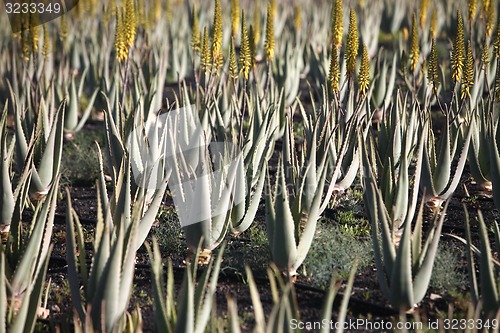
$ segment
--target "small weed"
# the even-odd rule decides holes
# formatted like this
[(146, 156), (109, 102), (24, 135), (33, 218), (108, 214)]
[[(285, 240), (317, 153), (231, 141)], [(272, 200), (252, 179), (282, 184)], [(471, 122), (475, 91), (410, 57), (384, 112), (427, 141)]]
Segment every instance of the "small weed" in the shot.
[(338, 211), (337, 216), (338, 222), (345, 232), (350, 234), (355, 237), (370, 237), (370, 229), (368, 221), (356, 217), (352, 211)]
[(337, 271), (342, 278), (347, 278), (354, 262), (355, 258), (359, 258), (358, 271), (373, 261), (373, 257), (371, 241), (366, 239), (360, 239), (356, 237), (350, 232), (346, 231), (344, 227), (333, 225), (329, 220), (322, 220), (318, 223), (315, 238), (304, 264), (306, 267), (308, 276), (313, 285), (323, 288), (327, 287), (334, 271)]
[(170, 207), (161, 207), (158, 216), (159, 224), (158, 228), (154, 228), (156, 237), (161, 251), (167, 254), (175, 254), (184, 257), (186, 248), (186, 245), (182, 235), (182, 231), (177, 214), (174, 208)]
[(268, 265), (271, 261), (271, 257), (267, 237), (267, 233), (264, 226), (258, 223), (254, 223), (241, 237), (241, 241), (237, 238), (229, 242), (229, 243), (224, 254), (224, 263), (226, 269), (230, 268), (240, 272), (244, 272), (244, 266), (247, 265), (251, 267), (253, 272), (257, 274), (264, 274)]
[(103, 146), (103, 140), (101, 130), (89, 130), (84, 133), (78, 133), (73, 141), (65, 142), (63, 149), (61, 164), (62, 184), (61, 189), (65, 185), (86, 184), (84, 185), (93, 184), (98, 174), (98, 161), (95, 141), (99, 142), (100, 145)]
[(350, 211), (354, 214), (362, 213), (363, 209), (362, 206), (363, 194), (362, 190), (357, 188), (359, 186), (354, 186), (350, 189), (349, 189), (342, 195), (336, 197), (332, 202), (329, 208), (335, 209), (336, 207), (340, 207), (346, 211)]
[(464, 272), (460, 270), (459, 263), (459, 254), (456, 253), (457, 249), (450, 248), (448, 244), (441, 243), (438, 248), (438, 252), (435, 260), (433, 272), (430, 283), (430, 287), (434, 288), (439, 291), (449, 293), (462, 286), (466, 285), (467, 279)]
[(478, 198), (477, 195), (473, 195), (471, 196), (462, 198), (461, 201), (463, 203), (469, 204), (473, 205), (477, 203)]

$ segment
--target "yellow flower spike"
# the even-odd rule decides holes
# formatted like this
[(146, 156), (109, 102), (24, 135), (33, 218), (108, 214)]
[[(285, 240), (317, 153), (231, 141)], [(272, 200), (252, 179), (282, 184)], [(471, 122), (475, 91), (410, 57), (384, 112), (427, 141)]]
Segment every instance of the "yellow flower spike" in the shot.
[(468, 0), (468, 8), (469, 22), (474, 22), (476, 16), (477, 8), (477, 0)]
[(427, 14), (429, 2), (428, 0), (420, 0), (420, 8), (419, 23), (422, 30), (425, 27), (427, 19)]
[(251, 69), (252, 63), (250, 45), (246, 24), (246, 18), (243, 10), (241, 16), (241, 30), (240, 53), (240, 67), (244, 78), (248, 80), (248, 76)]
[(39, 27), (40, 23), (40, 18), (38, 13), (31, 14), (30, 12), (29, 17), (29, 25), (31, 34), (32, 42), (32, 48), (34, 52), (38, 52), (40, 35), (40, 31)]
[(68, 29), (66, 19), (65, 20), (66, 15), (62, 15), (61, 17), (60, 26), (60, 37), (62, 42), (64, 42), (65, 41), (68, 34)]
[(231, 32), (233, 37), (234, 37), (238, 34), (240, 15), (240, 9), (239, 0), (231, 0)]
[(496, 37), (493, 44), (494, 50), (494, 54), (496, 58), (499, 58), (500, 56), (500, 14), (497, 22), (497, 26)]
[(433, 86), (433, 93), (436, 93), (440, 82), (439, 81), (439, 71), (437, 54), (436, 41), (433, 37), (431, 44), (431, 50), (429, 55), (428, 62), (427, 74), (428, 84)]
[(330, 85), (332, 92), (338, 92), (339, 90), (340, 67), (339, 62), (339, 58), (337, 48), (334, 43), (332, 43), (331, 52), (330, 64), (329, 71), (329, 77), (328, 77)]
[(266, 58), (269, 62), (273, 59), (274, 55), (275, 42), (274, 29), (274, 18), (273, 14), (272, 5), (270, 1), (268, 4), (267, 12), (266, 27), (266, 33), (265, 48)]
[(357, 19), (355, 11), (351, 7), (350, 12), (350, 20), (348, 29), (347, 40), (347, 44), (345, 53), (345, 57), (347, 65), (347, 76), (351, 78), (354, 73), (356, 60), (358, 54), (359, 40), (357, 24)]
[(230, 59), (229, 68), (229, 73), (231, 78), (233, 79), (237, 79), (239, 74), (238, 65), (236, 59), (234, 44), (234, 39), (231, 39)]
[(170, 0), (165, 0), (165, 14), (167, 21), (170, 21), (172, 18), (172, 9)]
[(212, 38), (212, 66), (216, 75), (218, 74), (218, 70), (222, 67), (223, 63), (222, 41), (223, 37), (222, 22), (222, 10), (220, 0), (215, 0), (215, 5), (213, 25)]
[(255, 0), (254, 3), (253, 23), (254, 37), (254, 41), (255, 45), (258, 45), (260, 41), (261, 28), (260, 15), (260, 0)]
[(332, 28), (332, 34), (334, 45), (338, 48), (342, 45), (343, 27), (343, 13), (342, 0), (333, 0), (334, 2), (332, 5), (332, 16), (331, 20)]
[(46, 25), (44, 23), (43, 28), (43, 44), (42, 53), (43, 57), (47, 58), (50, 53), (50, 40), (48, 30)]
[(118, 10), (117, 11), (116, 20), (116, 24), (115, 39), (114, 43), (116, 54), (116, 59), (120, 62), (124, 61), (128, 56), (128, 49), (126, 45), (125, 34), (125, 28), (123, 24), (123, 14), (120, 14)]
[(201, 50), (200, 61), (201, 69), (206, 75), (210, 70), (211, 60), (211, 56), (209, 42), (210, 44), (209, 38), (208, 27), (205, 27), (202, 39), (201, 46)]
[(137, 22), (136, 17), (136, 12), (134, 0), (125, 0), (125, 14), (124, 18), (125, 18), (124, 24), (125, 34), (125, 45), (127, 49), (131, 47), (134, 43), (135, 39)]
[(437, 10), (435, 6), (434, 8), (431, 16), (430, 29), (429, 27), (430, 33), (431, 40), (432, 39), (437, 37), (438, 19), (437, 14)]
[(150, 11), (149, 18), (151, 22), (151, 23), (155, 23), (159, 21), (161, 17), (161, 1), (159, 0), (154, 0), (154, 4), (151, 6)]
[(405, 43), (407, 42), (409, 37), (409, 33), (407, 27), (403, 27), (401, 31), (401, 37), (403, 42)]
[(465, 67), (463, 75), (462, 83), (461, 88), (461, 98), (470, 97), (470, 90), (472, 87), (474, 83), (474, 61), (472, 53), (471, 44), (470, 40), (468, 43), (466, 56), (465, 61)]
[(422, 62), (422, 64), (420, 68), (420, 75), (423, 76), (424, 76), (427, 70), (427, 63), (425, 57)]
[(118, 12), (116, 2), (116, 0), (109, 0), (109, 2), (108, 7), (112, 16), (116, 16)]
[(249, 31), (249, 35), (248, 33), (249, 38), (250, 54), (250, 58), (251, 64), (250, 68), (252, 69), (255, 67), (256, 59), (256, 44), (255, 42), (256, 38), (254, 32), (253, 26), (251, 25), (250, 24)]
[(137, 6), (137, 26), (139, 27), (143, 27), (147, 26), (147, 18), (144, 10), (144, 6), (143, 6), (139, 4), (139, 6)]
[(274, 18), (276, 16), (277, 10), (277, 5), (276, 0), (270, 0), (272, 16)]
[(28, 40), (28, 32), (26, 31), (21, 31), (21, 46), (23, 58), (26, 60), (29, 60), (30, 52), (30, 46)]
[(485, 25), (486, 35), (487, 37), (491, 36), (494, 24), (495, 12), (493, 2), (490, 0), (484, 0), (483, 2), (483, 6), (485, 21), (486, 21)]
[(418, 29), (416, 15), (417, 14), (413, 13), (412, 33), (411, 34), (411, 42), (409, 58), (409, 63), (411, 72), (414, 72), (417, 67), (419, 60), (420, 52), (419, 48), (418, 33)]
[(362, 49), (361, 63), (358, 76), (358, 83), (359, 91), (361, 92), (361, 96), (365, 96), (366, 93), (368, 89), (370, 82), (370, 76), (369, 59), (367, 50), (366, 45), (363, 44)]
[(201, 40), (199, 28), (198, 18), (198, 14), (196, 9), (196, 5), (193, 5), (193, 9), (192, 16), (193, 14), (192, 21), (192, 34), (191, 45), (194, 52), (200, 52), (201, 50)]
[(107, 25), (108, 25), (111, 18), (109, 7), (110, 6), (103, 5), (102, 10), (103, 14), (102, 19), (104, 24)]
[(37, 53), (38, 52), (39, 42), (39, 29), (37, 25), (32, 25), (29, 30), (30, 35), (31, 39), (31, 48), (33, 51), (33, 53)]
[(459, 82), (462, 75), (463, 64), (464, 60), (464, 41), (463, 20), (461, 15), (459, 11), (457, 14), (457, 34), (453, 46), (451, 62), (452, 76), (452, 80), (455, 82)]
[(485, 39), (482, 50), (481, 61), (483, 71), (484, 70), (486, 70), (486, 68), (490, 60), (489, 59), (489, 48), (488, 41), (489, 40)]
[(294, 26), (296, 30), (296, 31), (300, 31), (302, 26), (302, 13), (301, 8), (299, 5), (295, 5), (294, 8)]
[(496, 86), (495, 97), (497, 102), (500, 102), (500, 66), (497, 66), (496, 70), (495, 81), (495, 88)]

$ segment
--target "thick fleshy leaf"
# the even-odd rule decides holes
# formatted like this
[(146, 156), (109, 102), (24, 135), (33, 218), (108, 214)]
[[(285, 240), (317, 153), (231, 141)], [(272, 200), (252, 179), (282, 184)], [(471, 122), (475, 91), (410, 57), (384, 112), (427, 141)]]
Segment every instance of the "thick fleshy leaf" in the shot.
[(0, 333), (6, 333), (7, 323), (6, 324), (7, 312), (7, 290), (6, 286), (5, 263), (5, 256), (2, 248), (0, 248)]
[(7, 140), (6, 122), (7, 108), (7, 103), (4, 108), (2, 117), (0, 120), (0, 149), (2, 156), (0, 159), (0, 185), (3, 193), (0, 196), (0, 224), (10, 224), (15, 207), (15, 200), (11, 182), (10, 168), (13, 154), (13, 147), (11, 144), (11, 149), (8, 149)]
[(432, 231), (428, 237), (429, 246), (424, 248), (420, 256), (424, 256), (423, 260), (418, 272), (414, 273), (414, 291), (415, 303), (420, 302), (426, 294), (431, 277), (434, 263), (437, 254), (438, 246), (441, 235), (441, 231), (444, 221), (449, 202), (449, 200), (447, 200), (442, 212), (438, 222), (434, 226)]
[(157, 240), (153, 237), (153, 249), (146, 243), (148, 254), (150, 261), (152, 276), (153, 295), (155, 312), (155, 327), (158, 332), (170, 332), (171, 328), (169, 325), (168, 314), (165, 303), (164, 286), (162, 263), (160, 252)]
[(486, 313), (498, 310), (500, 302), (496, 282), (493, 265), (491, 247), (489, 242), (487, 230), (481, 213), (479, 210), (478, 217), (480, 232), (481, 244), (480, 248), (481, 252), (480, 261), (480, 283), (483, 300), (483, 306)]
[(49, 252), (50, 242), (47, 242), (52, 233), (53, 220), (58, 190), (58, 177), (52, 186), (49, 193), (45, 201), (38, 206), (34, 217), (34, 228), (31, 234), (23, 256), (15, 269), (15, 274), (12, 283), (12, 289), (19, 293), (23, 291), (30, 282), (32, 277), (37, 274), (41, 267), (42, 263)]
[(296, 240), (294, 236), (295, 232), (295, 228), (294, 219), (290, 210), (290, 204), (285, 179), (283, 164), (280, 159), (278, 173), (276, 195), (273, 204), (275, 207), (276, 218), (273, 230), (273, 239), (270, 241), (273, 260), (281, 269), (288, 270), (291, 264), (295, 262), (297, 255)]
[(69, 189), (66, 189), (67, 204), (66, 213), (66, 258), (68, 265), (68, 278), (73, 307), (78, 315), (81, 322), (84, 322), (85, 318), (85, 312), (80, 293), (80, 284), (77, 265), (76, 251), (77, 247), (75, 240), (75, 234), (74, 230), (75, 226), (74, 215), (72, 210), (71, 199)]
[(391, 298), (391, 303), (395, 306), (402, 309), (411, 308), (415, 303), (413, 287), (412, 274), (411, 242), (411, 223), (406, 223), (400, 240), (390, 278)]
[(492, 187), (493, 197), (496, 208), (500, 207), (500, 154), (498, 144), (498, 138), (500, 137), (498, 134), (498, 122), (494, 125), (490, 126), (490, 150), (491, 175)]
[[(461, 153), (454, 173), (450, 184), (446, 189), (446, 191), (440, 194), (440, 197), (446, 200), (451, 197), (458, 185), (464, 169), (467, 158), (467, 152), (468, 152), (471, 139), (472, 132), (469, 126), (467, 138), (463, 144)], [(451, 169), (450, 172), (451, 174)]]
[(204, 333), (209, 320), (213, 302), (214, 300), (222, 259), (225, 247), (225, 243), (220, 249), (218, 254), (214, 262), (211, 262), (211, 268), (206, 269), (206, 280), (202, 279), (196, 288), (197, 288), (195, 295), (195, 301), (198, 305), (198, 310), (196, 313), (195, 333)]
[(194, 304), (194, 282), (190, 273), (189, 274), (190, 269), (189, 264), (186, 269), (182, 286), (180, 294), (180, 298), (177, 309), (178, 316), (174, 333), (194, 332), (195, 324), (195, 316), (193, 304)]
[[(64, 116), (65, 104), (63, 101), (57, 113), (55, 122), (52, 126), (49, 137), (47, 141), (40, 161), (35, 161), (36, 174), (37, 174), (40, 180), (40, 184), (33, 183), (35, 186), (32, 191), (43, 193), (47, 192), (47, 188), (54, 179), (59, 173), (59, 168), (62, 155), (63, 137)], [(41, 138), (37, 138), (37, 140), (41, 140)]]
[(477, 305), (479, 300), (479, 290), (477, 278), (476, 273), (476, 266), (474, 260), (473, 252), (472, 247), (472, 241), (470, 229), (469, 216), (467, 209), (464, 203), (464, 208), (466, 228), (466, 240), (467, 248), (466, 253), (468, 268), (469, 285), (470, 289), (471, 299), (474, 305)]
[(250, 294), (254, 311), (255, 321), (255, 327), (254, 329), (256, 333), (264, 333), (265, 331), (266, 325), (264, 311), (256, 284), (250, 269), (248, 266), (245, 266), (246, 275), (247, 277)]

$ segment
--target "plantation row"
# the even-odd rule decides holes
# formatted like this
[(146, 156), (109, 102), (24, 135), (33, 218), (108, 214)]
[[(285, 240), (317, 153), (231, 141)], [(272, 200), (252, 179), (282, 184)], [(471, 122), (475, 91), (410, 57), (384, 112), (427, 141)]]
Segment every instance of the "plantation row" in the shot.
[[(268, 241), (273, 263), (269, 270), (274, 306), (266, 316), (250, 268), (246, 270), (257, 333), (290, 330), (289, 321), (300, 317), (292, 282), (313, 244), (317, 224), (335, 196), (341, 196), (358, 178), (362, 185), (365, 214), (370, 224), (378, 285), (394, 309), (404, 312), (417, 306), (426, 295), (449, 202), (467, 168), (476, 182), (490, 193), (500, 210), (500, 143), (498, 107), (500, 100), (500, 22), (494, 1), (402, 1), (396, 0), (311, 2), (298, 0), (291, 4), (227, 1), (188, 1), (130, 0), (114, 1), (81, 0), (75, 10), (39, 27), (28, 14), (17, 19), (21, 32), (0, 31), (0, 93), (3, 110), (0, 126), (1, 169), (0, 228), (4, 245), (0, 247), (0, 332), (34, 331), (37, 318), (44, 314), (46, 275), (52, 248), (52, 234), (58, 197), (63, 146), (81, 133), (89, 118), (102, 120), (104, 146), (95, 145), (99, 171), (96, 183), (97, 219), (91, 253), (86, 252), (83, 230), (66, 188), (66, 255), (75, 331), (142, 331), (141, 309), (128, 313), (138, 248), (147, 246), (152, 275), (155, 327), (160, 332), (202, 332), (215, 327), (210, 318), (227, 236), (244, 234), (255, 222), (258, 211), (264, 207)], [(478, 213), (480, 246), (472, 245), (468, 217), (462, 241), (466, 243), (472, 305), (471, 318), (494, 318), (500, 306), (498, 264), (490, 245), (487, 224)], [(181, 290), (176, 294), (171, 260), (164, 280), (162, 257), (156, 240), (145, 242), (167, 195), (174, 201), (188, 248), (195, 256), (186, 268)], [(241, 331), (235, 299), (228, 298), (228, 320), (220, 330)], [(322, 317), (329, 322), (338, 288), (333, 280), (324, 303)], [(356, 269), (352, 270), (336, 320), (343, 324)], [(425, 205), (432, 207), (432, 222), (423, 217)], [(495, 221), (493, 237), (500, 248), (500, 231)], [(23, 211), (34, 211), (32, 221), (22, 221)], [(207, 258), (203, 273), (198, 277), (202, 256)], [(209, 259), (213, 250), (218, 250), (215, 260)]]

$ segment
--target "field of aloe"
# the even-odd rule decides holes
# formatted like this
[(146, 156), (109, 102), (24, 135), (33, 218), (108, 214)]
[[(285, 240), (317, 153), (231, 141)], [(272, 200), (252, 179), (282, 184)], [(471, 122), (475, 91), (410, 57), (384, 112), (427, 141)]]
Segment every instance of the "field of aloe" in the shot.
[(72, 10), (42, 25), (36, 14), (0, 15), (0, 171), (0, 333), (43, 331), (82, 332), (212, 332), (387, 331), (450, 332), (499, 331), (500, 321), (500, 131), (500, 7), (496, 0), (202, 0), (80, 0)]

